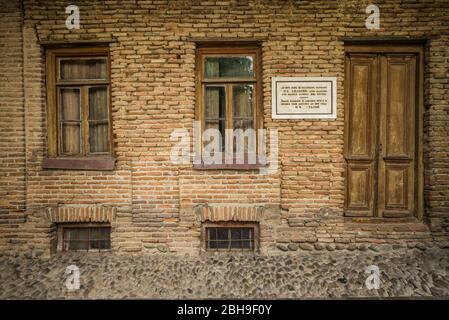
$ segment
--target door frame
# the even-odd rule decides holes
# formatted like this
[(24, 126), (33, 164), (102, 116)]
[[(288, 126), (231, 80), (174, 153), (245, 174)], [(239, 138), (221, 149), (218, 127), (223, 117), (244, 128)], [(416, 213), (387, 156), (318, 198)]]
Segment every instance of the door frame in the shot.
[[(415, 135), (416, 139), (415, 146), (416, 171), (415, 182), (417, 201), (414, 216), (417, 220), (422, 221), (424, 217), (424, 156), (423, 152), (424, 138), (424, 126), (423, 122), (424, 114), (424, 58), (425, 40), (421, 39), (413, 39), (383, 40), (377, 39), (369, 40), (347, 39), (344, 44), (345, 55), (344, 58), (345, 65), (344, 98), (344, 155), (347, 154), (348, 141), (349, 137), (348, 126), (349, 117), (348, 113), (349, 99), (349, 95), (348, 80), (349, 72), (347, 64), (347, 54), (354, 53), (376, 53), (385, 54), (390, 53), (417, 54), (417, 89), (416, 96), (417, 106), (415, 122)], [(386, 218), (366, 217), (361, 220), (366, 220), (401, 221), (405, 219), (401, 218)], [(346, 208), (347, 177), (346, 173), (347, 167), (345, 167), (345, 181), (344, 190), (345, 194), (344, 207)], [(361, 219), (354, 217), (345, 217), (351, 219)]]

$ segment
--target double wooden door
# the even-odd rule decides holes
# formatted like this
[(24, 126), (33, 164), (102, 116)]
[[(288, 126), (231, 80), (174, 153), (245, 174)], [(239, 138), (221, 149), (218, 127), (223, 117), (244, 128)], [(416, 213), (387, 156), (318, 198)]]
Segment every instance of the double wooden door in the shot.
[(418, 116), (419, 108), (419, 55), (415, 53), (379, 52), (355, 52), (346, 54), (345, 158), (346, 162), (345, 216), (386, 218), (393, 217), (410, 217), (417, 216), (419, 188), (418, 156), (420, 139), (417, 134), (419, 126)]

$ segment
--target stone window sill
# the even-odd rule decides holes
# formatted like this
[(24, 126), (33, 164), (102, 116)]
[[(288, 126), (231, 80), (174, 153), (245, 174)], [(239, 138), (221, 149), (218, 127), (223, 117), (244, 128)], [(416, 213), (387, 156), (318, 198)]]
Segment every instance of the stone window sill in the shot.
[(106, 171), (110, 171), (114, 170), (115, 163), (116, 159), (112, 157), (107, 158), (47, 158), (43, 160), (42, 168), (47, 169), (54, 169), (77, 170), (83, 170)]

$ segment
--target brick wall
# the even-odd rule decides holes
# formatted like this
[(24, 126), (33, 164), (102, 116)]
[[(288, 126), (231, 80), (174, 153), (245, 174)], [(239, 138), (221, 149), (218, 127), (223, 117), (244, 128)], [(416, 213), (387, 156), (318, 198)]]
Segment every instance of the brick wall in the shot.
[[(163, 251), (199, 252), (200, 220), (197, 213), (200, 207), (261, 207), (261, 251), (266, 253), (284, 250), (334, 248), (384, 243), (408, 244), (437, 242), (447, 244), (449, 223), (449, 104), (449, 35), (448, 2), (444, 0), (412, 1), (377, 1), (381, 14), (381, 29), (373, 32), (365, 28), (365, 9), (370, 1), (249, 1), (75, 1), (81, 12), (81, 29), (69, 31), (65, 26), (65, 1), (2, 1), (0, 33), (3, 54), (0, 63), (2, 79), (1, 87), (0, 147), (2, 151), (1, 226), (0, 248), (27, 250), (40, 254), (49, 252), (55, 227), (48, 218), (46, 210), (64, 207), (83, 208), (112, 207), (116, 209), (113, 221), (112, 247), (119, 252)], [(364, 224), (345, 221), (342, 214), (344, 197), (343, 118), (344, 45), (340, 38), (363, 36), (427, 37), (425, 70), (425, 201), (427, 222), (423, 223)], [(169, 138), (174, 128), (192, 129), (195, 109), (195, 39), (231, 39), (260, 39), (262, 45), (264, 127), (279, 129), (279, 171), (261, 176), (257, 170), (194, 170), (191, 165), (172, 165), (168, 160), (173, 143)], [(114, 150), (118, 160), (113, 172), (56, 170), (42, 170), (42, 161), (47, 153), (43, 42), (85, 40), (116, 39), (111, 45), (112, 106)], [(271, 76), (336, 76), (338, 80), (338, 117), (334, 121), (271, 120)]]
[(1, 181), (0, 194), (0, 250), (6, 250), (8, 244), (16, 238), (14, 231), (23, 220), (25, 205), (25, 188), (26, 184), (25, 169), (26, 158), (25, 153), (25, 146), (26, 142), (25, 133), (24, 110), (23, 65), (23, 43), (22, 30), (23, 22), (22, 9), (20, 1), (3, 1), (0, 10), (0, 46), (1, 50), (0, 69), (0, 156), (0, 177)]

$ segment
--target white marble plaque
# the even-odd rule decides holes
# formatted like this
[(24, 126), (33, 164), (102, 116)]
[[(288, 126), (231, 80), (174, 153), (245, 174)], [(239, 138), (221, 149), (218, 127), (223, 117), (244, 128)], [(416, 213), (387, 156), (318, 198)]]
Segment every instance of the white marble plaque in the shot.
[(335, 119), (336, 117), (337, 96), (336, 77), (272, 77), (272, 119)]

